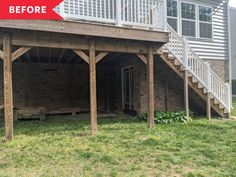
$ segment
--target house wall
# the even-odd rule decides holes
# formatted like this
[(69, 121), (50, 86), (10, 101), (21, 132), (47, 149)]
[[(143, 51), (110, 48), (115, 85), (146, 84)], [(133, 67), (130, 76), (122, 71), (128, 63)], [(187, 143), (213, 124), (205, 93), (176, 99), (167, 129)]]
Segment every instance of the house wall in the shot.
[[(43, 106), (47, 108), (53, 109), (63, 107), (79, 107), (82, 109), (89, 109), (89, 76), (88, 65), (56, 64), (25, 63), (18, 62), (13, 64), (13, 96), (14, 106), (19, 107), (38, 107)], [(107, 66), (98, 66), (97, 69), (97, 81), (98, 89), (97, 87), (98, 97), (98, 108), (103, 110), (107, 108), (107, 88), (103, 81), (107, 81), (107, 76), (111, 76), (111, 73), (108, 74), (104, 71), (109, 71), (111, 67)], [(0, 82), (0, 105), (4, 104), (3, 103), (3, 94), (2, 63), (0, 65), (0, 79), (2, 82)]]
[[(88, 65), (70, 64), (53, 64), (33, 63), (13, 62), (13, 98), (15, 107), (44, 107), (52, 109), (63, 107), (72, 107), (74, 106), (89, 110), (89, 78)], [(138, 112), (138, 113), (147, 111), (147, 92), (146, 65), (139, 59), (133, 55), (120, 62), (111, 66), (97, 65), (97, 90), (98, 110), (108, 110), (106, 109), (122, 111), (122, 97), (121, 74), (121, 70), (123, 67), (132, 65), (134, 74), (134, 110)], [(166, 98), (166, 82), (171, 82), (168, 77), (172, 78), (174, 82), (177, 80), (175, 73), (172, 77), (171, 72), (173, 74), (171, 70), (166, 70), (164, 63), (161, 63), (161, 59), (155, 59), (155, 110), (160, 111), (166, 111), (166, 102), (168, 101), (168, 110), (173, 111), (178, 111), (183, 110), (183, 94), (181, 80), (175, 83), (169, 84), (168, 92), (169, 96), (168, 100)], [(0, 63), (0, 105), (3, 105), (3, 94), (2, 63)], [(176, 84), (180, 86), (180, 89), (176, 90)]]
[(231, 52), (232, 68), (232, 77), (233, 83), (232, 81), (233, 87), (233, 94), (236, 94), (236, 23), (234, 22), (236, 22), (235, 18), (236, 20), (236, 8), (230, 8), (230, 17), (231, 21), (230, 25), (231, 29)]
[[(210, 63), (215, 66), (213, 68), (220, 76), (225, 82), (228, 82), (230, 78), (229, 77), (229, 71), (228, 69), (224, 69), (224, 74), (222, 74), (222, 72), (219, 68), (229, 68), (229, 50), (228, 27), (228, 20), (227, 16), (228, 12), (227, 3), (222, 0), (183, 0), (183, 2), (187, 2), (196, 4), (197, 5), (203, 5), (208, 6), (213, 8), (213, 39), (205, 39), (189, 37), (187, 39), (189, 40), (189, 44), (196, 53), (203, 59), (210, 62)], [(182, 0), (177, 0), (179, 4)], [(179, 16), (180, 18), (180, 14), (179, 12)], [(180, 26), (180, 22), (179, 20), (179, 24)]]
[(228, 23), (227, 12), (228, 14), (227, 7), (227, 3), (225, 3), (221, 0), (185, 0), (185, 2), (189, 2), (201, 5), (204, 5), (209, 6), (213, 8), (213, 39), (203, 39), (197, 38), (199, 39), (193, 38), (189, 38), (189, 43), (200, 57), (204, 59), (223, 60), (228, 60), (229, 57), (228, 52)]
[[(154, 66), (155, 67), (154, 72), (154, 80), (155, 108), (156, 111), (166, 111), (167, 109), (170, 111), (183, 111), (183, 91), (181, 85), (180, 85), (181, 89), (176, 89), (176, 86), (180, 84), (183, 80), (179, 78), (180, 82), (176, 81), (177, 77), (176, 73), (172, 73), (171, 69), (166, 68), (166, 66), (160, 58), (156, 55)], [(146, 66), (140, 59), (135, 56), (131, 56), (124, 61), (116, 65), (116, 81), (117, 85), (116, 100), (116, 107), (118, 110), (122, 110), (122, 95), (121, 88), (122, 90), (121, 83), (121, 71), (123, 67), (133, 66), (134, 78), (134, 107), (136, 111), (140, 113), (143, 112), (147, 112), (147, 71)], [(168, 99), (166, 99), (166, 89), (168, 90)], [(169, 87), (166, 88), (166, 81), (169, 83)], [(168, 100), (168, 109), (166, 106)], [(168, 79), (172, 78), (173, 82)]]

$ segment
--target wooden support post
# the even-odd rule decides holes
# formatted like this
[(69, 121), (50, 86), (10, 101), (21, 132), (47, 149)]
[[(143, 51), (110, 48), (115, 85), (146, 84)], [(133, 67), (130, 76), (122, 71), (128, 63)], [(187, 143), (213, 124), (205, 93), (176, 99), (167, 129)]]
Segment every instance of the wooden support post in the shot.
[(148, 101), (148, 126), (149, 128), (153, 128), (154, 124), (154, 65), (153, 48), (151, 47), (149, 47), (149, 52), (147, 64), (147, 83), (148, 91), (147, 89)]
[(211, 89), (211, 71), (210, 64), (207, 62), (205, 63), (207, 67), (207, 92), (206, 109), (208, 120), (211, 120), (211, 93), (210, 95)]
[(206, 111), (207, 109), (207, 114), (208, 120), (211, 120), (211, 97), (210, 93), (207, 93), (207, 97), (206, 106), (207, 106)]
[(9, 33), (4, 33), (3, 40), (3, 53), (4, 79), (4, 107), (5, 125), (5, 139), (9, 141), (13, 140), (13, 102), (12, 83), (12, 70), (11, 51), (11, 37)]
[(95, 49), (95, 43), (93, 40), (90, 45), (89, 58), (89, 65), (90, 83), (90, 113), (91, 125), (91, 129), (92, 135), (95, 135), (97, 131), (97, 102), (96, 85), (96, 66)]
[(184, 97), (185, 111), (186, 117), (189, 118), (189, 96), (188, 81), (188, 72), (189, 71), (185, 70), (184, 79)]

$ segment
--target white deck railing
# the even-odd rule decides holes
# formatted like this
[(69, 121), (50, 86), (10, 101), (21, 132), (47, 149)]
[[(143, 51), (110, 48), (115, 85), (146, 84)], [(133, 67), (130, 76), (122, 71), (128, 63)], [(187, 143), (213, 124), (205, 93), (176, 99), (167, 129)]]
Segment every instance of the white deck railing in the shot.
[(166, 21), (165, 18), (165, 0), (106, 0), (64, 0), (64, 2), (59, 5), (55, 10), (57, 12), (65, 19), (68, 19), (81, 21), (91, 21), (96, 22), (113, 24), (119, 26), (127, 26), (136, 27), (151, 28), (155, 30), (164, 30)]
[(231, 112), (231, 107), (230, 88), (228, 84), (223, 82), (223, 81), (210, 67), (209, 63), (203, 61), (188, 45), (188, 41), (185, 39), (179, 36), (179, 35), (172, 27), (168, 25), (167, 27), (169, 32), (170, 32), (170, 38), (169, 43), (164, 46), (170, 51), (170, 53), (177, 59), (182, 63), (186, 70), (187, 70), (207, 89), (208, 93), (210, 93), (226, 108), (227, 112)]

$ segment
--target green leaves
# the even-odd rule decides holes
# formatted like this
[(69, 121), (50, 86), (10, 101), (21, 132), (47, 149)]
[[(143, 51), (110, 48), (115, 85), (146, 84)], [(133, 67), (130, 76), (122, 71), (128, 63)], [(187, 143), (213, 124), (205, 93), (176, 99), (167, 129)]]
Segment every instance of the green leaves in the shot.
[[(191, 121), (191, 118), (187, 118), (184, 111), (180, 111), (182, 112), (155, 112), (154, 117), (154, 119), (155, 123), (162, 124), (169, 124), (179, 122), (187, 123), (185, 122)], [(143, 113), (140, 115), (140, 119), (141, 118), (146, 120), (147, 118), (147, 113)]]

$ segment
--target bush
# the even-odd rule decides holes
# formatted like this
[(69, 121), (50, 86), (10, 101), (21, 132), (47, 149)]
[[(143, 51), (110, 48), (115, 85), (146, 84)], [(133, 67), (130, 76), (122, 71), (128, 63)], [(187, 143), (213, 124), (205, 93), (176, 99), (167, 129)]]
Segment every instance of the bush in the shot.
[[(154, 119), (155, 123), (160, 124), (168, 124), (172, 123), (181, 122), (185, 123), (191, 120), (191, 118), (187, 118), (184, 111), (180, 112), (155, 112), (154, 115)], [(138, 117), (145, 120), (147, 120), (147, 113), (143, 113)]]

